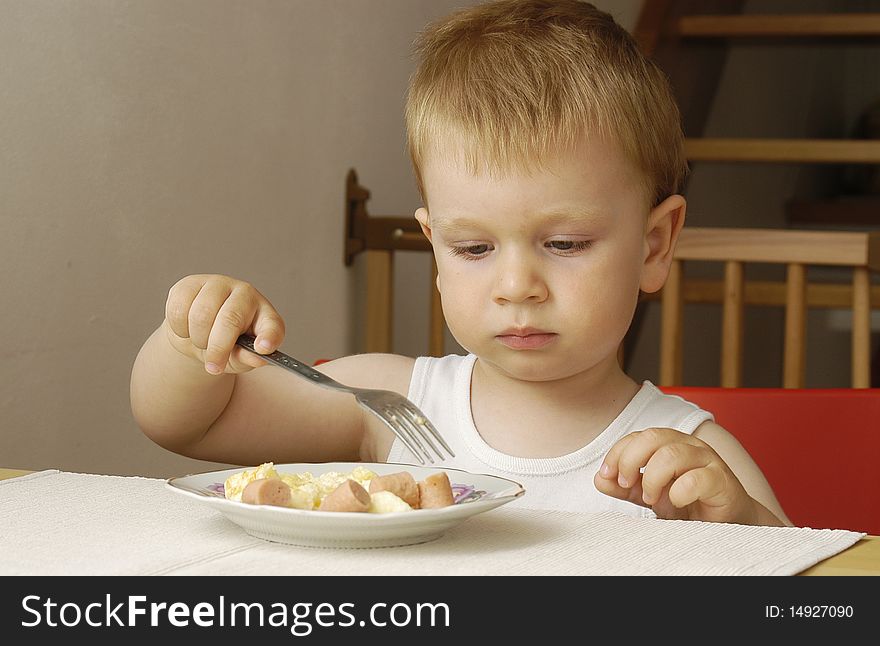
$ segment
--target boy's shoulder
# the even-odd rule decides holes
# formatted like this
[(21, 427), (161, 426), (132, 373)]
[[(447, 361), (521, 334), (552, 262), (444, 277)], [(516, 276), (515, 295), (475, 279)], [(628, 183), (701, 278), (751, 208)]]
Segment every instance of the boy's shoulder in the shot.
[(317, 369), (343, 384), (354, 387), (381, 389), (394, 391), (407, 396), (415, 362), (415, 358), (389, 353), (366, 353), (345, 356), (319, 364)]

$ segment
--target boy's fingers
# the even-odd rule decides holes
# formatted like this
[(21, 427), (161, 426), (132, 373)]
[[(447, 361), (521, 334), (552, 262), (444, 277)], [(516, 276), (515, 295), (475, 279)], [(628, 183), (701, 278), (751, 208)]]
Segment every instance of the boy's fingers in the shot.
[(664, 489), (689, 471), (707, 466), (711, 457), (698, 447), (680, 442), (660, 446), (649, 459), (643, 471), (641, 480), (644, 500), (647, 504), (653, 504), (659, 500)]
[(618, 476), (618, 465), (621, 454), (625, 451), (627, 447), (634, 439), (634, 434), (628, 434), (616, 442), (607, 453), (600, 468), (599, 476), (605, 479), (617, 480)]
[(704, 467), (691, 470), (677, 479), (669, 489), (669, 500), (674, 506), (681, 508), (699, 501), (707, 502), (711, 505), (713, 499), (724, 493), (724, 478), (715, 470)]
[(640, 470), (645, 467), (650, 459), (659, 448), (665, 445), (677, 443), (692, 444), (690, 437), (673, 429), (663, 428), (651, 428), (628, 435), (630, 439), (617, 456), (616, 465), (620, 487), (628, 487), (640, 477)]
[(218, 311), (208, 338), (205, 355), (205, 363), (207, 371), (217, 374), (223, 371), (228, 363), (236, 342), (240, 334), (249, 327), (254, 316), (255, 306), (253, 299), (248, 293), (240, 290), (234, 290), (225, 300)]
[(641, 481), (635, 483), (631, 486), (626, 488), (620, 486), (615, 479), (603, 478), (599, 472), (594, 478), (594, 484), (600, 492), (618, 499), (625, 500), (644, 507), (648, 506), (643, 500)]
[(597, 474), (593, 481), (600, 492), (613, 497), (633, 503), (642, 507), (651, 508), (659, 518), (670, 519), (680, 519), (688, 517), (686, 513), (671, 503), (668, 496), (668, 489), (661, 490), (658, 498), (651, 504), (645, 502), (641, 479), (631, 487), (627, 488), (620, 487), (614, 479), (610, 480), (602, 478)]
[[(257, 368), (268, 365), (268, 361), (262, 358), (250, 351), (236, 345), (231, 352), (229, 364), (233, 371), (237, 373), (243, 372), (248, 369)], [(244, 366), (248, 367), (245, 369), (241, 368)]]
[(204, 284), (193, 302), (188, 315), (189, 337), (193, 345), (204, 350), (208, 348), (209, 337), (219, 311), (231, 293), (230, 285), (217, 281), (209, 281)]
[(679, 509), (670, 502), (668, 495), (668, 488), (662, 490), (657, 500), (649, 506), (654, 511), (658, 518), (665, 519), (688, 519), (688, 514), (686, 509)]
[(189, 330), (188, 317), (193, 302), (200, 291), (203, 283), (199, 281), (192, 280), (188, 277), (179, 281), (169, 290), (165, 308), (165, 317), (172, 331), (180, 338), (189, 338)]
[(262, 354), (269, 354), (280, 346), (285, 336), (285, 326), (282, 318), (267, 299), (249, 284), (222, 276), (197, 275), (183, 278), (171, 288), (166, 303), (166, 320), (172, 333), (182, 340), (189, 340), (187, 345), (205, 351), (196, 355), (203, 357), (207, 371), (218, 375), (229, 369), (235, 372), (265, 365), (266, 361), (251, 353), (235, 352), (237, 338), (248, 330), (255, 334), (255, 348)]
[(282, 344), (285, 334), (285, 325), (282, 318), (270, 303), (262, 298), (257, 306), (254, 325), (255, 342), (254, 346), (260, 353), (267, 354), (276, 350)]

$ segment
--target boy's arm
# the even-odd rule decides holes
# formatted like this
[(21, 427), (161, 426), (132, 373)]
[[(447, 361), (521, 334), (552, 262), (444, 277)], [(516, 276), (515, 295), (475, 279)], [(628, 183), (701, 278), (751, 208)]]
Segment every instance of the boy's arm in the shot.
[[(212, 375), (206, 372), (202, 363), (182, 354), (170, 344), (164, 322), (142, 347), (132, 371), (131, 398), (134, 416), (144, 433), (166, 449), (195, 458), (235, 464), (258, 464), (264, 462), (378, 461), (384, 459), (390, 446), (390, 432), (372, 421), (351, 395), (322, 388), (273, 366), (266, 366), (240, 374)], [(320, 370), (347, 385), (389, 389), (406, 394), (412, 368), (412, 359), (390, 355), (358, 355), (323, 364)]]
[(759, 516), (757, 524), (764, 525), (778, 524), (777, 519), (786, 525), (793, 525), (787, 517), (761, 470), (735, 437), (718, 424), (707, 420), (695, 430), (693, 435), (710, 445), (726, 463), (748, 493), (759, 505), (757, 512)]

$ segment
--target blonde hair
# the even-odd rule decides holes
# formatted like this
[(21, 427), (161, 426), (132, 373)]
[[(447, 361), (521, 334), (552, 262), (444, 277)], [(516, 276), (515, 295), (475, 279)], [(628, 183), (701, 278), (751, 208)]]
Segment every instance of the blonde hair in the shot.
[(421, 194), (425, 198), (422, 171), (426, 155), (457, 151), (472, 172), (486, 170), (497, 173), (513, 168), (530, 169), (549, 156), (572, 148), (587, 135), (612, 136), (644, 175), (646, 192), (653, 205), (678, 192), (687, 171), (679, 111), (665, 74), (641, 54), (633, 38), (607, 14), (580, 0), (500, 0), (461, 10), (423, 30), (415, 44), (419, 63), (410, 81), (406, 105), (407, 143)]

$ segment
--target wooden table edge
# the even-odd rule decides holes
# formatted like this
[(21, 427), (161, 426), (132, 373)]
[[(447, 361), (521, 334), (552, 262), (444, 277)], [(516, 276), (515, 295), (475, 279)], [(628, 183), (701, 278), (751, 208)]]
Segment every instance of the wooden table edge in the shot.
[(0, 468), (0, 480), (8, 479), (25, 475), (26, 475), (34, 472), (30, 470), (13, 469), (8, 468)]

